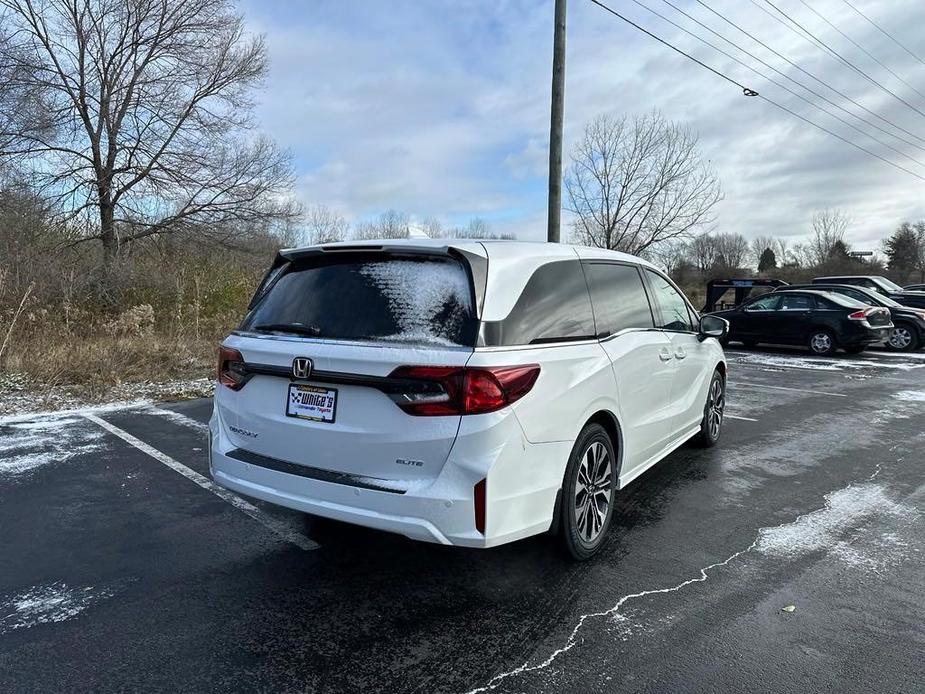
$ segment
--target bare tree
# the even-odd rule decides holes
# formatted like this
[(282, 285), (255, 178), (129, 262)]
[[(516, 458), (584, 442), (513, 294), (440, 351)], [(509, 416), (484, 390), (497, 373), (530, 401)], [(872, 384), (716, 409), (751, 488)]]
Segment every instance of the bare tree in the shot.
[[(287, 156), (266, 139), (252, 135), (252, 93), (267, 72), (266, 50), (262, 38), (246, 35), (242, 19), (227, 0), (0, 0), (5, 39), (0, 42), (0, 61), (8, 83), (4, 100), (38, 100), (48, 123), (34, 128), (20, 118), (0, 117), (2, 154), (26, 168), (60, 210), (85, 225), (83, 239), (99, 239), (110, 262), (123, 244), (154, 235), (186, 231), (210, 234), (223, 241), (251, 226), (291, 217), (296, 213), (288, 195), (292, 177)], [(36, 109), (31, 108), (21, 114), (27, 120)]]
[(580, 243), (639, 254), (655, 244), (671, 239), (685, 238), (714, 222), (713, 208), (722, 198), (719, 182), (711, 167), (699, 155), (697, 137), (688, 128), (667, 121), (657, 112), (631, 119), (601, 115), (586, 126), (583, 137), (572, 152), (571, 163), (565, 181), (571, 210), (574, 214), (573, 236)]
[(716, 263), (717, 257), (717, 249), (715, 241), (715, 237), (709, 234), (702, 234), (692, 239), (688, 246), (688, 253), (691, 261), (701, 273), (706, 273), (712, 269)]
[(346, 239), (349, 231), (349, 224), (344, 217), (324, 205), (319, 204), (309, 208), (304, 216), (304, 222), (298, 236), (299, 242), (305, 245), (313, 245), (333, 242)]
[(424, 234), (430, 238), (442, 238), (446, 235), (442, 224), (436, 216), (431, 216), (424, 219), (420, 226)]
[(455, 227), (451, 232), (451, 237), (456, 238), (483, 239), (483, 240), (494, 239), (500, 239), (513, 240), (515, 236), (509, 233), (499, 234), (491, 231), (487, 221), (479, 217), (473, 217), (465, 227)]
[(814, 214), (812, 219), (813, 235), (808, 244), (809, 254), (813, 264), (820, 266), (824, 265), (833, 258), (834, 253), (847, 253), (848, 247), (843, 239), (851, 222), (848, 216), (840, 210), (824, 210)]
[(741, 233), (724, 233), (713, 236), (716, 250), (715, 264), (725, 269), (736, 269), (744, 266), (748, 258), (750, 249), (748, 240)]
[(382, 213), (377, 221), (361, 223), (355, 227), (354, 238), (359, 239), (397, 239), (408, 238), (410, 234), (410, 220), (407, 214), (391, 209)]
[(691, 254), (690, 243), (680, 239), (673, 239), (651, 246), (646, 252), (645, 257), (661, 267), (671, 276), (674, 276), (683, 265), (687, 262)]

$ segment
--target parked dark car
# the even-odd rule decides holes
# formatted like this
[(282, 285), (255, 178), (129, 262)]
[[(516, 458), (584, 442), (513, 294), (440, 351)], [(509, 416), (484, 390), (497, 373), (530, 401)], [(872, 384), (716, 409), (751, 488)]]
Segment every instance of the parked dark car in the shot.
[(893, 327), (888, 309), (870, 306), (837, 293), (818, 291), (777, 290), (747, 301), (737, 308), (712, 314), (726, 319), (731, 324), (727, 341), (738, 341), (749, 347), (762, 343), (777, 344), (806, 345), (816, 355), (830, 355), (840, 348), (850, 354), (860, 353), (870, 344), (884, 341)]
[(916, 350), (925, 345), (925, 310), (903, 305), (878, 292), (858, 286), (831, 284), (800, 284), (787, 286), (783, 289), (827, 291), (843, 295), (869, 305), (888, 308), (894, 326), (885, 344), (890, 350), (907, 352)]
[(925, 291), (925, 284), (911, 284), (913, 285), (908, 285), (903, 288), (906, 291)]
[(880, 276), (831, 276), (829, 277), (819, 277), (812, 280), (812, 284), (845, 284), (870, 289), (888, 297), (903, 305), (919, 308), (925, 308), (925, 292), (911, 291), (904, 289), (887, 278)]

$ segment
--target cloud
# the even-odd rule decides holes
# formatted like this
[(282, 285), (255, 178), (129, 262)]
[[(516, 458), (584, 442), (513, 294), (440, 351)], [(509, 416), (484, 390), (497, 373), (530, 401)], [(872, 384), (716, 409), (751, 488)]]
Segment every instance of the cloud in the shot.
[[(385, 208), (403, 209), (419, 217), (436, 216), (449, 225), (479, 214), (500, 231), (515, 231), (521, 238), (544, 238), (552, 3), (528, 0), (367, 3), (360, 0), (320, 0), (308, 6), (251, 0), (243, 7), (250, 26), (266, 35), (272, 70), (259, 110), (263, 128), (294, 154), (298, 170), (298, 194), (306, 203), (326, 203), (355, 220), (375, 216)], [(718, 213), (719, 230), (798, 237), (806, 234), (814, 210), (841, 207), (856, 221), (849, 235), (857, 246), (874, 244), (903, 220), (925, 217), (924, 183), (802, 122), (762, 99), (744, 97), (738, 89), (588, 3), (574, 2), (569, 6), (565, 141), (568, 151), (586, 122), (599, 112), (640, 113), (656, 109), (699, 132), (703, 153), (719, 173), (726, 194)], [(687, 12), (789, 76), (909, 141), (904, 143), (857, 122), (857, 126), (913, 158), (925, 163), (925, 119), (751, 3), (711, 0), (706, 3), (827, 84), (912, 133), (907, 135), (870, 116), (690, 0), (673, 0)], [(630, 3), (619, 3), (621, 12), (745, 85), (871, 151), (925, 176), (925, 168), (842, 124)], [(852, 11), (842, 0), (819, 0), (812, 7), (921, 91), (925, 93), (925, 66)], [(802, 6), (787, 0), (774, 3), (885, 86), (914, 105), (918, 96)], [(925, 55), (920, 30), (923, 12), (918, 0), (855, 0), (861, 9), (912, 50)], [(709, 36), (659, 0), (640, 0), (697, 33)], [(725, 44), (725, 48), (797, 92), (801, 89)]]

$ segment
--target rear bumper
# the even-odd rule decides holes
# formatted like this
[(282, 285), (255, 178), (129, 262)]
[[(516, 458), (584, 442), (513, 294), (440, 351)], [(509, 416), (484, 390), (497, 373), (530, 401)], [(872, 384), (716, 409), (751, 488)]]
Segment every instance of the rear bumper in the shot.
[[(543, 532), (548, 529), (552, 521), (555, 499), (567, 457), (561, 445), (545, 444), (532, 446), (526, 443), (515, 417), (509, 416), (493, 423), (492, 430), (500, 428), (511, 445), (496, 446), (483, 454), (478, 436), (461, 433), (440, 475), (424, 484), (413, 484), (403, 493), (332, 481), (290, 473), (245, 460), (225, 435), (218, 415), (214, 413), (210, 426), (210, 470), (213, 480), (221, 486), (240, 494), (307, 513), (349, 523), (404, 535), (412, 539), (442, 544), (479, 548), (491, 547)], [(482, 534), (475, 528), (474, 484), (487, 478), (486, 531)], [(550, 475), (524, 475), (525, 463), (536, 472), (546, 466)], [(548, 465), (537, 464), (544, 458), (548, 459)], [(510, 479), (518, 479), (519, 483), (511, 486)]]

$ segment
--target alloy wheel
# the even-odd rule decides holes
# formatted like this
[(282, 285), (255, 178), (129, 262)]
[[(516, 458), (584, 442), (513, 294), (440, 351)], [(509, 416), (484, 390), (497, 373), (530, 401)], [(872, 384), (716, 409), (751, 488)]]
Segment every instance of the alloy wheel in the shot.
[(811, 347), (815, 353), (826, 353), (830, 351), (832, 347), (832, 339), (827, 333), (821, 332), (813, 335), (811, 341)]
[(598, 538), (603, 529), (611, 503), (612, 469), (610, 455), (604, 444), (599, 441), (592, 441), (582, 455), (575, 486), (574, 512), (576, 525), (579, 534), (584, 542), (591, 543)]
[(907, 328), (901, 327), (896, 327), (891, 330), (889, 338), (889, 345), (893, 348), (899, 350), (907, 349), (913, 340), (912, 334)]
[(708, 399), (707, 410), (707, 425), (710, 437), (715, 440), (719, 437), (723, 416), (725, 402), (724, 389), (723, 384), (720, 378), (715, 378), (712, 383)]

